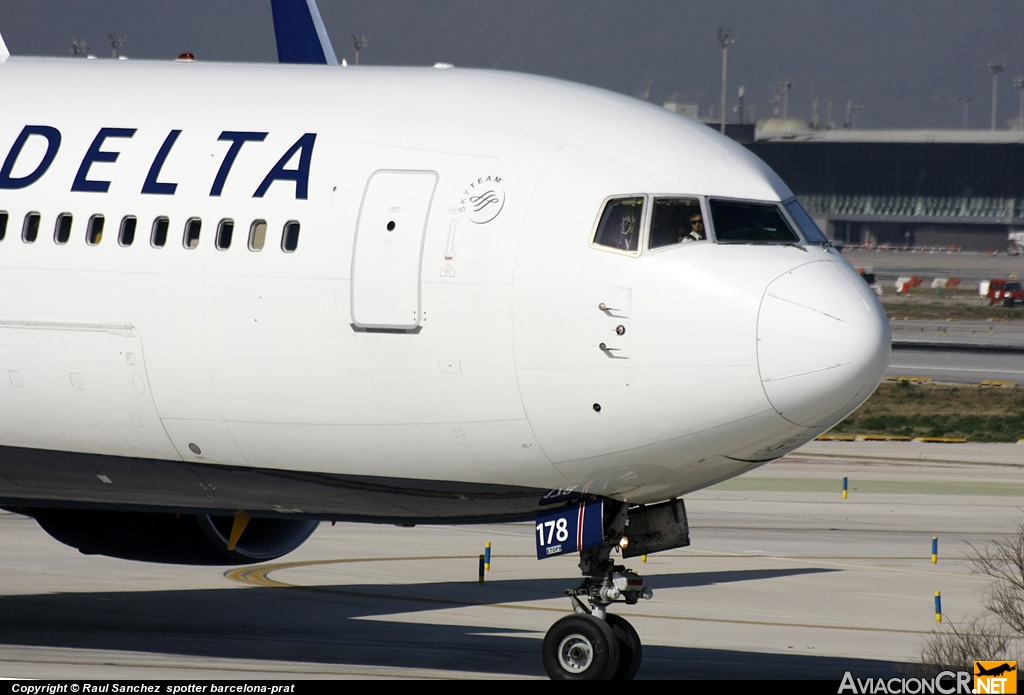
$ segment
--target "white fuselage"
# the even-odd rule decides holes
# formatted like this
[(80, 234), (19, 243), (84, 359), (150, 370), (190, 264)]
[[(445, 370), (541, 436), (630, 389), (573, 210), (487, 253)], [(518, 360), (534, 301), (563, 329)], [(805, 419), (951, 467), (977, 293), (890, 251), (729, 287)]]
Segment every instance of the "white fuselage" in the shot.
[[(0, 188), (0, 210), (9, 216), (0, 253), (0, 446), (331, 474), (465, 482), (546, 489), (572, 487), (636, 503), (658, 501), (712, 484), (784, 454), (828, 429), (870, 395), (884, 371), (889, 350), (886, 316), (872, 293), (836, 251), (816, 245), (679, 244), (630, 256), (590, 245), (604, 200), (619, 195), (719, 197), (778, 202), (793, 194), (748, 150), (689, 120), (629, 98), (549, 79), (486, 71), (12, 59), (0, 66), (0, 158), (8, 157), (25, 126), (46, 126), (61, 134), (51, 165), (30, 186)], [(38, 134), (28, 137), (7, 175), (16, 183), (36, 171), (52, 141)], [(260, 252), (248, 248), (251, 225), (265, 220), (267, 241)], [(227, 218), (235, 225), (229, 249), (216, 248), (217, 225)], [(99, 244), (86, 243), (89, 219), (98, 214), (106, 220)], [(154, 219), (168, 217), (166, 246), (150, 244)], [(295, 251), (282, 250), (282, 232), (291, 221), (300, 223)], [(30, 213), (40, 214), (35, 243), (22, 241), (23, 222)], [(132, 245), (117, 243), (123, 217), (138, 220)], [(68, 243), (55, 243), (58, 214), (73, 216)], [(195, 249), (182, 242), (188, 219), (202, 220)], [(242, 142), (224, 178), (218, 179), (233, 142)], [(94, 145), (103, 128), (121, 130)], [(243, 141), (223, 133), (266, 134)]]

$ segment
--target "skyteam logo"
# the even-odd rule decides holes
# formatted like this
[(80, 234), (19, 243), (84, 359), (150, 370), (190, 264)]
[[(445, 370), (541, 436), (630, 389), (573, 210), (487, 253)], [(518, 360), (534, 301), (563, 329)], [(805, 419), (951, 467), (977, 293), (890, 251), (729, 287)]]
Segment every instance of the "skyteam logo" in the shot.
[(460, 196), (460, 202), (459, 211), (475, 224), (485, 224), (495, 219), (502, 210), (505, 203), (505, 191), (502, 185), (502, 177), (490, 175), (478, 178), (465, 187)]

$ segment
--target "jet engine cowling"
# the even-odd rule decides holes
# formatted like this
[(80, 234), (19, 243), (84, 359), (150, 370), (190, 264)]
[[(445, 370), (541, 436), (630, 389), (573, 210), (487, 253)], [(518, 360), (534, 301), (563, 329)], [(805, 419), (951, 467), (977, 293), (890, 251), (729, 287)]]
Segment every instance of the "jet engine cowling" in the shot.
[(123, 559), (158, 563), (200, 565), (239, 565), (276, 559), (294, 550), (312, 534), (319, 522), (315, 520), (251, 518), (234, 548), (227, 550), (234, 517), (223, 516), (121, 511), (38, 508), (20, 510), (25, 514), (32, 516), (50, 536), (86, 554), (97, 554)]

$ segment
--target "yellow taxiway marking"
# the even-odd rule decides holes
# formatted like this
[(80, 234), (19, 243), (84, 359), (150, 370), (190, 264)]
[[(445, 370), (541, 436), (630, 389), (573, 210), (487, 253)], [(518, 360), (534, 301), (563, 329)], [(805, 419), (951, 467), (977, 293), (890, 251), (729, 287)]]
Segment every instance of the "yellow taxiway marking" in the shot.
[[(353, 558), (273, 563), (235, 569), (225, 572), (224, 576), (235, 581), (267, 587), (304, 588), (299, 586), (273, 580), (266, 577), (270, 572), (311, 566), (321, 566), (325, 565), (376, 562), (430, 560), (453, 560), (466, 559), (472, 556), (452, 555), (445, 556), (426, 556)], [(526, 556), (510, 556), (506, 555), (503, 557), (528, 557)]]
[[(440, 560), (459, 560), (476, 559), (470, 555), (449, 555), (445, 556), (419, 556), (335, 559), (275, 563), (239, 568), (225, 572), (224, 576), (232, 580), (261, 587), (286, 589), (356, 598), (364, 598), (432, 604), (453, 607), (485, 607), (514, 610), (535, 611), (566, 614), (573, 611), (555, 607), (447, 599), (348, 590), (322, 586), (305, 586), (279, 581), (268, 576), (273, 572), (304, 567), (373, 562)], [(714, 623), (768, 627), (793, 627), (797, 628), (909, 634), (931, 634), (933, 630), (926, 630), (826, 624), (750, 620), (621, 612), (623, 617), (679, 621)], [(762, 555), (745, 555), (722, 553), (720, 557), (743, 557), (763, 559), (786, 560), (790, 558)], [(866, 569), (865, 566), (823, 561), (822, 564), (853, 569)], [(916, 572), (916, 570), (903, 570), (883, 567), (874, 569)], [(502, 557), (534, 557), (505, 555)]]

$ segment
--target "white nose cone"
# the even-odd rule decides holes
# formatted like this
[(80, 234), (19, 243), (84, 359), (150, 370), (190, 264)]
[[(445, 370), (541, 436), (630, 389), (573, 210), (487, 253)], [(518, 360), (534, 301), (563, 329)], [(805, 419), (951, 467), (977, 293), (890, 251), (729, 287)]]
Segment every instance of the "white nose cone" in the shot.
[(858, 407), (876, 388), (888, 365), (890, 349), (890, 333), (886, 314), (870, 288), (848, 265), (821, 260), (798, 267), (773, 281), (765, 291), (759, 314), (757, 340), (759, 370), (766, 396), (774, 408), (789, 421), (802, 426), (831, 426)]

